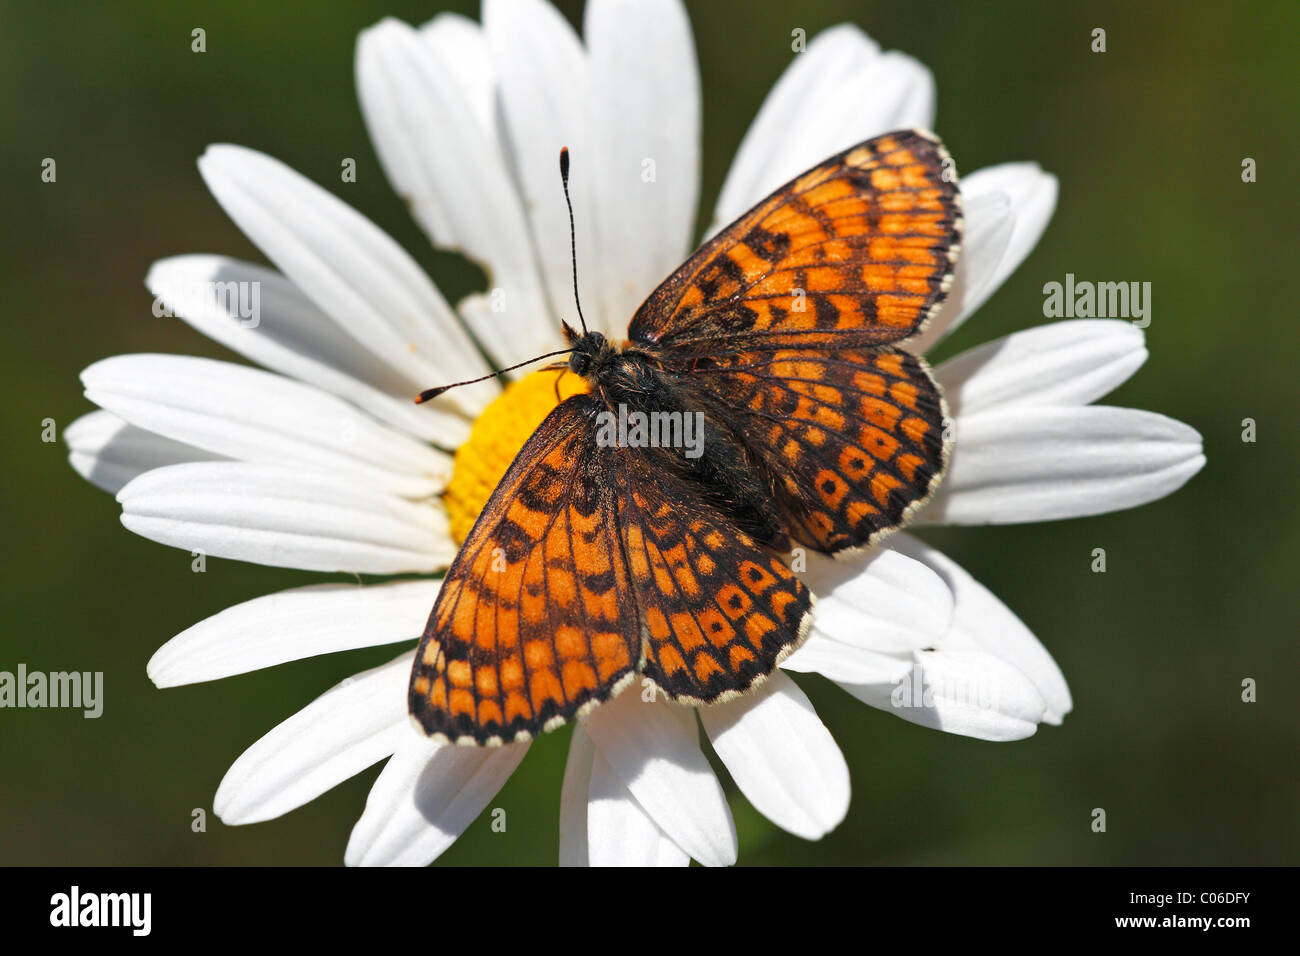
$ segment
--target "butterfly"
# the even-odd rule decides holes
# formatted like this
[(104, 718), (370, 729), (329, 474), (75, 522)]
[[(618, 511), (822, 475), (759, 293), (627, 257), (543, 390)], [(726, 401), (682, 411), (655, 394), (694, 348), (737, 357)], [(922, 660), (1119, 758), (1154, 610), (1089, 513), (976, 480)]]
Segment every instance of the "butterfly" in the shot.
[[(935, 490), (948, 463), (944, 397), (924, 361), (900, 347), (934, 316), (951, 285), (961, 232), (960, 197), (947, 153), (935, 136), (902, 130), (871, 139), (839, 153), (782, 186), (698, 249), (635, 312), (622, 345), (565, 324), (569, 370), (587, 380), (591, 390), (563, 400), (528, 439), (489, 499), (448, 571), (416, 652), (409, 690), (409, 712), (425, 733), (442, 742), (494, 745), (527, 740), (577, 718), (639, 678), (673, 701), (697, 706), (731, 699), (759, 683), (802, 643), (810, 627), (812, 595), (781, 556), (797, 546), (836, 556), (869, 546), (904, 524)], [(609, 439), (601, 429), (620, 408), (625, 414), (698, 416), (700, 453)]]

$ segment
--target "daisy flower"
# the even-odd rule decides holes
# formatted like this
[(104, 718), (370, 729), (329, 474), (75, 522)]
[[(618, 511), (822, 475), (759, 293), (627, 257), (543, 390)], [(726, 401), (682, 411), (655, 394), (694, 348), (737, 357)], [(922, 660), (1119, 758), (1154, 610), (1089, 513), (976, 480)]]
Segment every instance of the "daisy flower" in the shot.
[[(483, 811), (529, 749), (526, 742), (493, 748), (439, 746), (417, 733), (406, 712), (412, 653), (452, 556), (510, 459), (557, 400), (553, 371), (454, 390), (418, 409), (410, 401), (422, 388), (477, 376), (563, 346), (559, 319), (572, 311), (566, 212), (554, 169), (560, 146), (571, 147), (581, 295), (591, 326), (621, 340), (635, 307), (690, 252), (699, 185), (700, 85), (690, 26), (679, 0), (590, 0), (581, 37), (543, 0), (485, 0), (482, 23), (443, 14), (420, 29), (385, 20), (360, 35), (355, 66), (361, 106), (385, 172), (435, 246), (459, 252), (485, 267), (491, 286), (452, 307), (402, 248), (348, 204), (264, 154), (232, 145), (210, 146), (198, 166), (217, 201), (274, 266), (196, 254), (156, 262), (146, 285), (172, 313), (256, 366), (173, 355), (125, 355), (97, 362), (82, 373), (87, 397), (100, 407), (65, 430), (74, 469), (117, 496), (126, 528), (162, 544), (267, 566), (397, 577), (376, 584), (322, 583), (255, 598), (193, 625), (156, 652), (147, 672), (160, 688), (207, 681), (333, 651), (406, 643), (392, 662), (345, 680), (273, 729), (236, 760), (218, 789), (214, 809), (228, 825), (271, 820), (379, 761), (385, 761), (345, 851), (348, 864), (428, 864)], [(1132, 507), (1173, 492), (1205, 463), (1197, 432), (1153, 412), (1091, 405), (1133, 373), (1146, 357), (1142, 332), (1126, 322), (1086, 320), (1043, 325), (972, 350), (938, 366), (955, 441), (949, 473), (917, 522), (972, 524), (1062, 519)], [(735, 830), (723, 789), (700, 746), (701, 727), (741, 793), (779, 827), (814, 840), (840, 823), (849, 805), (849, 772), (838, 747), (794, 679), (779, 670), (753, 694), (700, 711), (642, 698), (637, 685), (574, 725), (561, 798), (561, 863), (732, 864), (738, 855)], [(802, 575), (817, 598), (812, 634), (783, 670), (821, 673), (867, 704), (932, 728), (990, 740), (1021, 739), (1072, 709), (1066, 682), (1047, 651), (1014, 614), (954, 562), (903, 533), (865, 554), (839, 563), (808, 553)], [(885, 52), (852, 25), (819, 34), (780, 77), (741, 144), (714, 211), (712, 232), (789, 178), (846, 146), (893, 129), (934, 125), (934, 81), (925, 66), (900, 52)], [(964, 176), (965, 248), (943, 312), (911, 346), (923, 352), (969, 317), (1032, 250), (1055, 208), (1056, 180), (1033, 163), (1009, 163)]]

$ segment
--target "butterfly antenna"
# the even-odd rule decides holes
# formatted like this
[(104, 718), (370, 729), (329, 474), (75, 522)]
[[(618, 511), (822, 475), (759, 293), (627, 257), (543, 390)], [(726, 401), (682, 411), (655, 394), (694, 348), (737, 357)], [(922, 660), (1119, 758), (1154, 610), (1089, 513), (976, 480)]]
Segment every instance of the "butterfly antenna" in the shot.
[(581, 307), (578, 289), (576, 253), (576, 234), (573, 210), (569, 192), (569, 172), (570, 164), (568, 147), (562, 147), (560, 154), (560, 168), (570, 227), (573, 288), (577, 309), (584, 335), (588, 333)]
[(439, 396), (453, 388), (486, 380), (544, 359), (572, 352), (572, 348), (547, 353), (509, 367), (488, 374), (477, 378), (425, 390), (416, 397), (415, 404), (421, 404)]
[[(569, 174), (570, 164), (568, 147), (563, 147), (560, 153), (560, 169), (570, 228), (570, 239), (573, 287), (575, 302), (584, 335), (588, 332), (582, 311), (578, 289), (576, 251), (576, 230), (572, 204), (569, 191)], [(483, 381), (543, 359), (569, 353), (575, 350), (571, 348), (548, 353), (495, 372), (473, 379), (425, 390), (416, 397), (415, 404), (421, 404), (439, 396), (453, 388)]]

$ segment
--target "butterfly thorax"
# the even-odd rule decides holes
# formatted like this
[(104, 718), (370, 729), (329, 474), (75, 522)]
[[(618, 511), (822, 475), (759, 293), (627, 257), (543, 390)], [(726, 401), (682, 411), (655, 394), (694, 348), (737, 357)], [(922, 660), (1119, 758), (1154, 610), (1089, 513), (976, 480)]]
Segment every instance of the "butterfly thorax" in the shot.
[(691, 483), (700, 495), (761, 544), (784, 549), (787, 543), (767, 471), (712, 401), (647, 347), (630, 344), (620, 349), (598, 332), (570, 333), (574, 348), (568, 368), (588, 380), (604, 408), (614, 419), (626, 420), (633, 415), (674, 415), (684, 422), (689, 415), (697, 429), (701, 454), (692, 456), (683, 447), (663, 446), (647, 449), (660, 465)]

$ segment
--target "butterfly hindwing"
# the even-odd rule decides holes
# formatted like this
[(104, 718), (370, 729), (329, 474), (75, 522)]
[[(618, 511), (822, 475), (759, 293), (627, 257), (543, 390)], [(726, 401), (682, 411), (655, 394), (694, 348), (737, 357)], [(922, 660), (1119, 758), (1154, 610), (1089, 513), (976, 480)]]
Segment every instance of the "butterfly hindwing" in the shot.
[(847, 348), (893, 343), (918, 333), (937, 308), (951, 283), (961, 230), (960, 201), (949, 158), (938, 140), (921, 131), (904, 131), (877, 137), (840, 153), (783, 186), (704, 245), (642, 304), (630, 324), (631, 342), (684, 353), (800, 347)]
[(832, 553), (869, 544), (905, 523), (912, 513), (935, 489), (946, 465), (944, 401), (923, 360), (903, 350), (887, 348), (835, 351), (807, 349), (723, 355), (686, 375), (754, 453), (767, 472), (791, 538), (823, 552)]
[(620, 525), (643, 626), (646, 653), (642, 672), (675, 701), (695, 704), (721, 701), (742, 693), (773, 670), (803, 640), (810, 622), (811, 594), (780, 558), (737, 528), (688, 484), (644, 450), (622, 448), (614, 463), (619, 485), (625, 490), (620, 500)]
[(611, 457), (614, 450), (597, 447), (594, 419), (600, 403), (589, 395), (577, 395), (560, 404), (529, 439), (490, 498), (448, 572), (416, 655), (409, 693), (410, 711), (428, 735), (464, 743), (493, 744), (528, 738), (567, 721), (583, 709), (607, 698), (631, 679), (639, 663), (642, 644), (630, 578), (619, 540)]

